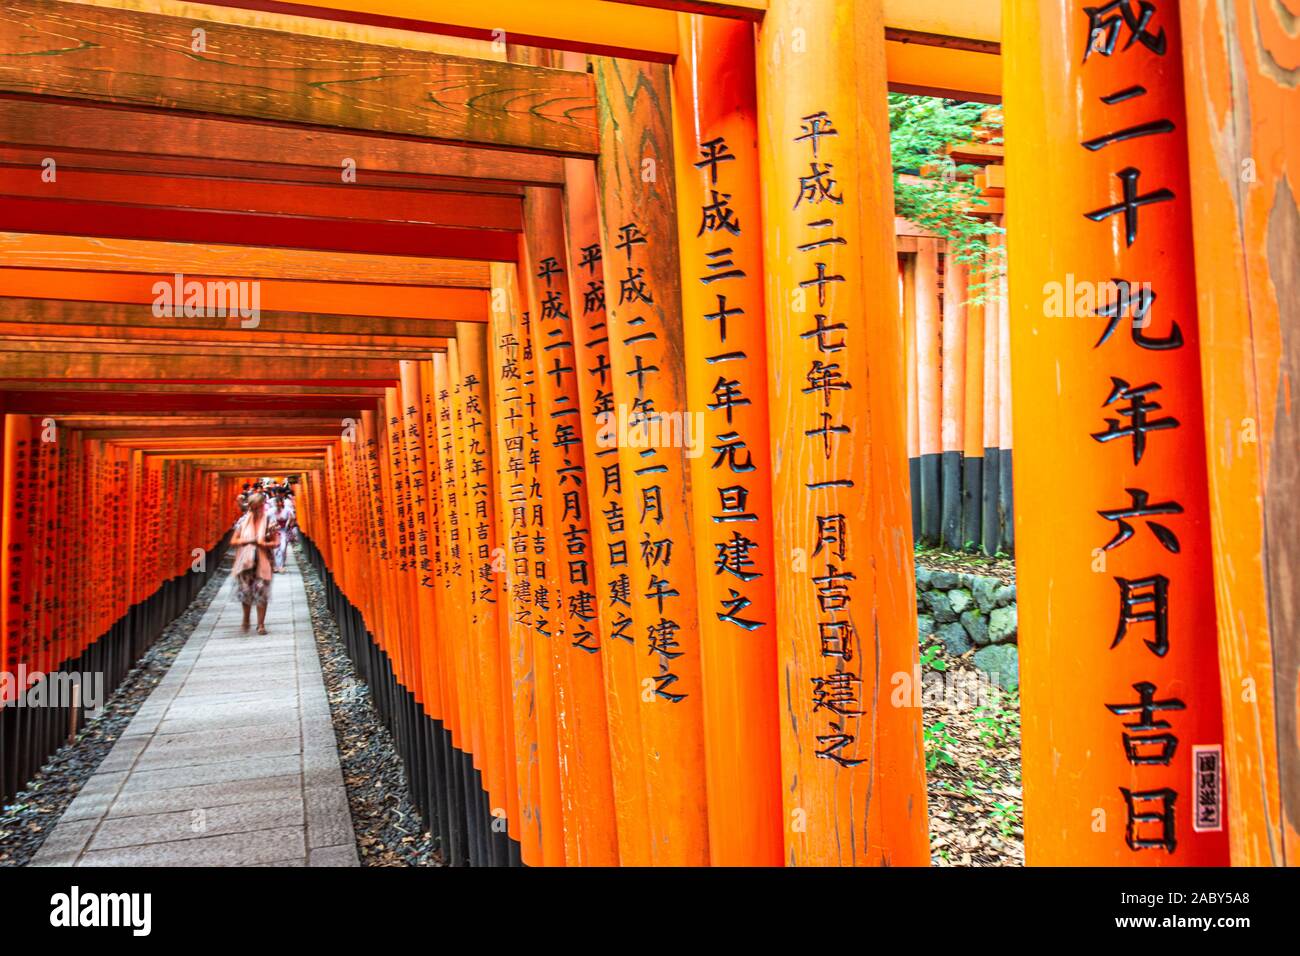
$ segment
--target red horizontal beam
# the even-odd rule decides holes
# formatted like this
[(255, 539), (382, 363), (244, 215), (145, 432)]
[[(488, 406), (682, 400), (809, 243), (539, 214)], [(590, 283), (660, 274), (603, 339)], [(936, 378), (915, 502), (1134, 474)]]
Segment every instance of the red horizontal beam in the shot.
[(45, 199), (85, 201), (211, 211), (240, 212), (282, 216), (340, 219), (517, 231), (521, 231), (521, 200), (510, 197), (436, 190), (396, 190), (366, 185), (269, 183), (191, 176), (178, 177), (137, 172), (102, 172), (79, 169), (58, 169), (53, 182), (46, 182), (39, 167), (0, 165), (0, 195)]
[(515, 235), (506, 231), (465, 229), (414, 223), (398, 223), (149, 207), (101, 202), (30, 199), (22, 196), (0, 195), (0, 231), (279, 247), (436, 258), (452, 258), (494, 261), (516, 261), (517, 244)]

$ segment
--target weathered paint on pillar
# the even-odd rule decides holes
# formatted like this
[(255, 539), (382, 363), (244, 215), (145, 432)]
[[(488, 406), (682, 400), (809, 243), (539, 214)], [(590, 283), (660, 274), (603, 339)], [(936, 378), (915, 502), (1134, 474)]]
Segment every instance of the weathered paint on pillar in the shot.
[(687, 413), (678, 241), (675, 207), (669, 80), (666, 67), (604, 57), (593, 57), (601, 154), (596, 164), (601, 203), (603, 261), (615, 408), (606, 432), (619, 444), (624, 518), (627, 523), (633, 630), (642, 662), (641, 728), (651, 832), (651, 862), (656, 865), (700, 865), (708, 862), (708, 846), (700, 658), (688, 459), (682, 429)]
[(1039, 0), (1005, 4), (1007, 164), (1015, 466), (1026, 852), (1029, 864), (1216, 865), (1228, 862), (1221, 759), (1222, 733), (1206, 484), (1179, 27), (1176, 5), (1164, 3), (1139, 22), (1080, 0)]
[(924, 865), (929, 857), (919, 697), (905, 685), (916, 679), (917, 647), (904, 408), (903, 339), (899, 328), (882, 14), (878, 0), (834, 4), (773, 0), (760, 30), (758, 66), (773, 448), (773, 490), (777, 570), (778, 651), (787, 863), (798, 865)]
[(1300, 373), (1300, 146), (1294, 130), (1300, 111), (1300, 41), (1289, 5), (1241, 0), (1217, 3), (1189, 0), (1181, 3), (1195, 247), (1225, 728), (1229, 829), (1233, 865), (1300, 864), (1300, 623), (1300, 508), (1300, 418), (1294, 394)]
[(506, 667), (509, 673), (509, 697), (513, 711), (515, 770), (522, 861), (531, 866), (543, 864), (541, 833), (541, 758), (538, 737), (532, 625), (534, 602), (528, 495), (536, 480), (536, 465), (528, 451), (535, 404), (530, 342), (522, 325), (514, 265), (493, 263), (490, 271), (493, 299), (489, 325), (490, 363), (494, 380), (493, 401), (495, 409), (499, 539), (506, 551), (503, 590), (507, 639)]
[(591, 524), (602, 633), (607, 636), (602, 651), (611, 765), (620, 862), (624, 866), (644, 866), (650, 863), (650, 828), (640, 730), (641, 686), (637, 675), (641, 660), (633, 631), (627, 523), (622, 504), (622, 472), (617, 441), (608, 441), (607, 417), (615, 411), (594, 166), (590, 160), (565, 160), (565, 196), (570, 268), (571, 299), (575, 313), (574, 353), (581, 373), (578, 384), (582, 406), (584, 441), (591, 508), (600, 512)]

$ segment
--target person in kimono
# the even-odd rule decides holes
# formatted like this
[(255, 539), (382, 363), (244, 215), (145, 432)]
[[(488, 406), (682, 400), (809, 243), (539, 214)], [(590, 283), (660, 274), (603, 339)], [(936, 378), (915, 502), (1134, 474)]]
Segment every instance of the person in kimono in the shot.
[(280, 533), (280, 542), (274, 557), (274, 573), (283, 573), (289, 545), (297, 539), (296, 511), (291, 493), (287, 485), (278, 488), (275, 494), (277, 523)]
[(242, 629), (249, 629), (252, 609), (257, 608), (257, 634), (266, 635), (265, 620), (272, 584), (273, 555), (279, 543), (280, 534), (278, 527), (268, 514), (266, 496), (260, 492), (254, 492), (248, 496), (248, 509), (234, 526), (231, 543), (235, 556), (232, 573), (235, 583), (235, 593), (243, 608)]

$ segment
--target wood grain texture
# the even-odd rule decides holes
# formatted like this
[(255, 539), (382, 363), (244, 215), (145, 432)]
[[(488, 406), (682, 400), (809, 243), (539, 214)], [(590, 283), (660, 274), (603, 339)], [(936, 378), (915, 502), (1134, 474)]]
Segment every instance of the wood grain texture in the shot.
[(429, 340), (444, 340), (455, 333), (455, 323), (441, 320), (356, 316), (339, 316), (310, 313), (268, 311), (260, 313), (257, 328), (241, 328), (241, 316), (157, 316), (149, 303), (90, 302), (12, 297), (0, 297), (0, 325), (30, 324), (85, 328), (87, 334), (119, 334), (123, 331), (171, 333), (184, 337), (190, 333), (236, 333), (250, 338), (264, 333), (309, 344), (338, 340), (350, 345), (362, 344), (371, 339), (417, 339), (417, 345)]
[[(214, 27), (210, 22), (40, 0), (12, 0), (0, 13), (0, 91), (229, 116), (552, 153), (590, 155), (596, 151), (590, 77), (567, 72), (230, 26)], [(207, 32), (206, 51), (192, 52), (192, 30), (201, 28)], [(28, 65), (39, 56), (39, 72)]]
[[(772, 0), (759, 35), (757, 61), (772, 438), (773, 510), (779, 632), (777, 650), (786, 860), (787, 865), (925, 865), (929, 861), (920, 697), (897, 692), (916, 677), (916, 625), (906, 445), (904, 347), (898, 309), (883, 33), (879, 0), (827, 4), (809, 0)], [(797, 29), (805, 37), (806, 53), (792, 38)]]
[(436, 189), (400, 190), (353, 184), (315, 184), (273, 183), (198, 176), (170, 176), (146, 173), (61, 168), (53, 182), (46, 182), (32, 167), (0, 166), (0, 195), (40, 199), (96, 201), (120, 205), (253, 213), (280, 216), (436, 225), (457, 228), (520, 231), (520, 201), (511, 197)]
[[(998, 332), (1010, 331), (1011, 414), (1016, 438), (1014, 467), (1025, 850), (1028, 865), (1217, 866), (1228, 863), (1227, 832), (1200, 824), (1193, 749), (1223, 741), (1191, 221), (1180, 27), (1175, 5), (1160, 6), (1163, 55), (1138, 42), (1110, 57), (1084, 54), (1089, 41), (1083, 0), (1037, 0), (1007, 5), (1006, 82), (1007, 156), (1009, 324)], [(1155, 298), (1144, 328), (1128, 313), (1103, 342), (1104, 318), (1062, 310), (1046, 296), (1073, 277), (1090, 284), (1100, 308), (1118, 301), (1112, 277), (1146, 284)], [(1179, 744), (1169, 753), (1127, 752), (1134, 733), (1111, 708), (1139, 700), (1136, 684), (1152, 684), (1156, 701), (1177, 699), (1183, 706), (1163, 716)], [(1103, 440), (1115, 408), (1107, 396), (1122, 382), (1137, 389), (1152, 383), (1159, 415), (1178, 423), (1149, 433), (1141, 456), (1131, 439)], [(1142, 193), (1167, 187), (1171, 200), (1144, 206), (1132, 243), (1120, 216), (1096, 222), (1085, 215), (1120, 198), (1117, 171), (1140, 168)], [(1167, 583), (1165, 653), (1155, 615), (1126, 622), (1121, 613), (1125, 584), (1159, 576)], [(1082, 147), (1082, 139), (1156, 117), (1170, 120), (1171, 133), (1110, 144), (1096, 153)], [(1131, 536), (1109, 515), (1142, 504), (1129, 489), (1146, 494), (1149, 506), (1173, 502), (1178, 513), (1130, 519)], [(1173, 792), (1170, 846), (1160, 823), (1130, 822), (1129, 797), (1138, 813), (1166, 814), (1164, 799), (1139, 796)], [(1102, 98), (1140, 83), (1146, 92), (1140, 99), (1109, 106)], [(1143, 346), (1140, 333), (1169, 345), (1162, 349)], [(1158, 540), (1158, 523), (1174, 536), (1172, 543)], [(1150, 599), (1133, 610), (1154, 610)]]
[(98, 152), (133, 157), (143, 169), (147, 163), (235, 163), (254, 169), (274, 165), (280, 178), (291, 179), (310, 173), (323, 173), (329, 182), (340, 183), (345, 159), (356, 163), (358, 185), (399, 176), (500, 184), (508, 183), (553, 184), (560, 182), (562, 160), (548, 156), (311, 128), (289, 127), (213, 117), (136, 111), (94, 104), (5, 97), (0, 114), (0, 142), (13, 146), (26, 146), (94, 155)]
[(452, 259), (420, 259), (358, 254), (334, 253), (324, 258), (316, 252), (259, 246), (234, 246), (158, 241), (0, 232), (0, 255), (6, 268), (134, 273), (201, 276), (246, 277), (324, 282), (410, 285), (434, 287), (488, 289), (488, 262)]
[(686, 443), (667, 434), (651, 435), (647, 422), (657, 416), (664, 422), (685, 418), (688, 412), (682, 315), (669, 78), (665, 67), (607, 58), (592, 58), (600, 113), (600, 155), (597, 172), (601, 203), (604, 280), (615, 412), (629, 427), (618, 438), (623, 506), (629, 532), (627, 568), (631, 585), (632, 634), (641, 657), (641, 736), (650, 818), (653, 865), (705, 865), (708, 846), (698, 615), (694, 582), (694, 546)]
[(1181, 5), (1197, 284), (1224, 712), (1229, 833), (1233, 865), (1300, 865), (1300, 575), (1300, 415), (1295, 394), (1300, 375), (1300, 146), (1295, 134), (1295, 117), (1300, 114), (1300, 39), (1286, 5), (1259, 0), (1184, 0)]

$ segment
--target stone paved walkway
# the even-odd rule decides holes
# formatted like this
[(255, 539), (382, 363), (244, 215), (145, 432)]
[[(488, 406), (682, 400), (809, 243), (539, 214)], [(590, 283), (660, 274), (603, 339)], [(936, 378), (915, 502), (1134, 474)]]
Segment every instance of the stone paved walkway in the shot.
[(353, 829), (303, 583), (292, 551), (285, 573), (276, 576), (267, 619), (268, 636), (240, 631), (241, 612), (228, 579), (168, 672), (60, 820), (32, 862), (36, 866), (358, 866)]

